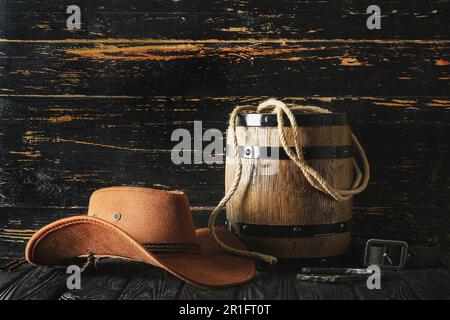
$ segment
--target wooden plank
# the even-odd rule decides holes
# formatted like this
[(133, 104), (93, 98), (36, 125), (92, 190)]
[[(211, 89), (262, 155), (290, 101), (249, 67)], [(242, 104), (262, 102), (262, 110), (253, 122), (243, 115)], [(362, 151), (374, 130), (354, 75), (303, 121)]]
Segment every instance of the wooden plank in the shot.
[[(245, 100), (231, 102), (205, 99), (197, 102), (181, 99), (174, 103), (169, 97), (143, 104), (127, 102), (92, 106), (92, 101), (58, 101), (6, 99), (1, 138), (3, 159), (1, 180), (2, 196), (0, 202), (3, 206), (82, 206), (86, 206), (89, 195), (94, 189), (114, 184), (160, 185), (169, 188), (179, 188), (188, 191), (193, 206), (213, 206), (223, 193), (223, 164), (174, 166), (170, 159), (170, 153), (176, 142), (170, 141), (171, 132), (179, 127), (193, 131), (193, 120), (200, 119), (200, 113), (204, 114), (203, 127), (225, 130), (228, 114), (234, 105)], [(447, 203), (446, 188), (448, 177), (445, 161), (447, 155), (449, 127), (447, 107), (426, 107), (434, 101), (447, 101), (431, 98), (421, 101), (413, 100), (402, 107), (392, 108), (380, 104), (398, 104), (395, 99), (350, 98), (334, 99), (320, 105), (332, 106), (341, 111), (348, 111), (355, 131), (366, 148), (373, 168), (371, 189), (356, 199), (364, 199), (363, 206), (379, 207), (379, 196), (389, 200), (384, 205), (395, 207), (401, 204), (425, 207), (433, 207), (437, 203)], [(166, 109), (161, 110), (165, 103), (176, 111)], [(421, 186), (425, 183), (429, 192), (425, 192)], [(414, 192), (415, 197), (404, 197)], [(404, 194), (395, 191), (403, 190)]]
[(356, 300), (357, 298), (351, 286), (347, 284), (333, 284), (319, 283), (315, 283), (316, 289), (319, 295), (321, 300)]
[(233, 287), (229, 288), (211, 289), (201, 288), (189, 284), (185, 284), (182, 288), (178, 299), (183, 300), (234, 300), (240, 298), (240, 286)]
[(66, 290), (66, 282), (67, 276), (63, 270), (59, 268), (39, 267), (34, 267), (32, 271), (27, 273), (9, 285), (3, 288), (0, 293), (0, 299), (15, 300), (50, 300), (58, 298), (63, 291)]
[(353, 288), (356, 294), (360, 299), (365, 300), (417, 300), (419, 297), (409, 286), (407, 282), (403, 278), (401, 272), (384, 272), (381, 277), (381, 289), (368, 289), (365, 281), (354, 285)]
[(250, 283), (242, 285), (239, 291), (239, 299), (252, 300), (295, 300), (299, 298), (297, 288), (296, 290), (295, 274), (291, 272), (273, 270), (271, 271), (258, 271), (255, 279)]
[(168, 300), (176, 299), (180, 293), (180, 289), (184, 283), (177, 278), (162, 270), (148, 266), (149, 267), (144, 268), (134, 275), (121, 294), (118, 299), (121, 300)]
[[(86, 206), (89, 195), (94, 189), (115, 184), (132, 184), (184, 189), (188, 192), (193, 206), (213, 206), (223, 193), (223, 164), (212, 165), (198, 164), (177, 166), (171, 162), (170, 153), (176, 142), (170, 140), (172, 132), (180, 127), (193, 132), (193, 121), (203, 119), (203, 130), (214, 128), (225, 131), (229, 113), (235, 105), (249, 102), (252, 98), (195, 98), (155, 97), (147, 100), (104, 100), (62, 99), (4, 98), (0, 100), (3, 106), (1, 134), (2, 173), (0, 177), (1, 189), (0, 205), (5, 206), (28, 206), (32, 207), (53, 206), (61, 207)], [(349, 97), (337, 98), (318, 97), (309, 99), (288, 99), (287, 102), (310, 103), (349, 113), (354, 130), (367, 150), (373, 169), (371, 189), (360, 197), (369, 197), (370, 201), (364, 200), (365, 206), (379, 207), (379, 197), (394, 200), (385, 202), (386, 206), (396, 206), (401, 203), (433, 207), (437, 203), (447, 203), (446, 191), (448, 167), (445, 163), (448, 148), (449, 122), (448, 100), (444, 98), (424, 98), (407, 100), (403, 97), (393, 98)], [(407, 194), (414, 191), (415, 197), (407, 197), (395, 190), (402, 190)], [(425, 183), (429, 192), (421, 187)]]
[(137, 42), (132, 40), (115, 41), (69, 42), (63, 40), (55, 42), (38, 41), (31, 42), (0, 40), (0, 75), (3, 80), (0, 85), (0, 93), (7, 95), (56, 95), (60, 94), (81, 95), (131, 96), (180, 95), (187, 96), (260, 95), (263, 87), (265, 95), (284, 96), (320, 95), (335, 96), (339, 95), (418, 96), (446, 96), (449, 91), (450, 67), (449, 40), (278, 40), (234, 42), (211, 39), (194, 41), (173, 41), (148, 39)]
[(450, 8), (449, 1), (395, 1), (381, 0), (377, 1), (382, 13), (382, 28), (378, 30), (368, 30), (366, 26), (368, 3), (354, 0), (342, 1), (313, 0), (309, 1), (232, 1), (220, 0), (206, 3), (200, 0), (180, 1), (145, 1), (133, 0), (124, 2), (119, 0), (103, 2), (77, 1), (82, 13), (81, 18), (82, 25), (81, 30), (71, 31), (67, 30), (66, 21), (69, 16), (66, 12), (67, 6), (74, 3), (67, 1), (51, 1), (29, 0), (25, 1), (3, 0), (0, 3), (0, 27), (0, 37), (18, 39), (118, 38), (139, 38), (143, 37), (195, 39), (206, 37), (217, 39), (276, 38), (393, 38), (446, 38), (449, 33), (449, 23), (446, 15)]
[(318, 292), (318, 287), (313, 283), (311, 282), (295, 280), (295, 286), (297, 291), (298, 299), (301, 300), (321, 300), (321, 295), (319, 291)]
[(356, 297), (352, 292), (350, 286), (341, 284), (330, 284), (295, 281), (293, 272), (285, 272), (274, 270), (259, 272), (256, 279), (251, 283), (228, 289), (213, 290), (185, 285), (181, 281), (158, 269), (144, 266), (140, 264), (126, 263), (115, 260), (110, 262), (101, 262), (98, 271), (83, 274), (81, 290), (75, 290), (65, 291), (65, 280), (67, 276), (63, 269), (42, 267), (23, 266), (13, 272), (8, 273), (7, 278), (0, 272), (0, 299), (58, 299), (68, 300), (83, 299), (172, 299), (176, 298), (185, 299), (297, 299), (305, 300), (330, 299), (336, 300), (361, 298), (359, 299), (449, 299), (450, 277), (447, 271), (441, 268), (409, 270), (390, 274), (382, 283), (382, 290), (368, 290), (362, 282), (353, 286)]
[(417, 269), (405, 270), (402, 275), (408, 284), (421, 299), (430, 300), (450, 300), (450, 275), (447, 269), (439, 268), (433, 268), (431, 269)]
[(118, 259), (109, 259), (98, 262), (97, 269), (90, 269), (82, 273), (80, 289), (67, 290), (61, 295), (59, 299), (64, 300), (114, 300), (119, 299), (136, 273), (144, 267), (141, 264), (122, 261)]
[(80, 290), (75, 289), (64, 292), (58, 299), (61, 300), (115, 300), (120, 294), (125, 287), (128, 281), (128, 279), (121, 276), (115, 276), (110, 274), (102, 275), (91, 275), (87, 274), (82, 276), (82, 286)]
[(31, 272), (34, 268), (34, 267), (28, 264), (25, 264), (13, 270), (0, 270), (0, 292), (3, 292), (3, 290), (22, 277), (27, 273)]

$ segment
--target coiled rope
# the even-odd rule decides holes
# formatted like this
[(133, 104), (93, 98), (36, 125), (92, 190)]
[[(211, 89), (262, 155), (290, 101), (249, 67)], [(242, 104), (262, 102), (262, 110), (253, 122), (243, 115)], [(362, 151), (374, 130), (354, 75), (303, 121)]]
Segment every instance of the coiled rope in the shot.
[[(292, 111), (299, 111), (321, 113), (330, 113), (328, 110), (314, 106), (299, 106), (289, 107), (281, 101), (274, 99), (270, 99), (261, 103), (258, 107), (248, 106), (240, 106), (235, 108), (230, 116), (229, 126), (234, 150), (234, 157), (236, 161), (236, 169), (233, 183), (223, 198), (211, 213), (208, 224), (209, 233), (215, 240), (218, 245), (226, 251), (236, 255), (260, 259), (271, 264), (277, 263), (277, 258), (272, 256), (256, 252), (241, 250), (233, 248), (223, 243), (218, 237), (215, 231), (216, 220), (221, 211), (234, 194), (238, 187), (242, 176), (242, 161), (240, 157), (236, 131), (236, 119), (239, 114), (246, 111), (255, 111), (259, 113), (268, 112), (274, 113), (277, 117), (279, 137), (284, 150), (291, 160), (294, 161), (312, 187), (332, 197), (337, 201), (345, 201), (351, 199), (353, 195), (360, 193), (367, 187), (370, 176), (370, 167), (365, 152), (357, 138), (352, 132), (351, 135), (352, 142), (359, 154), (364, 168), (361, 170), (356, 160), (353, 158), (353, 167), (355, 171), (355, 176), (354, 181), (350, 189), (337, 189), (332, 186), (314, 169), (305, 162), (301, 148), (297, 123), (294, 115)], [(288, 118), (291, 126), (295, 152), (288, 146), (284, 122), (284, 114)]]

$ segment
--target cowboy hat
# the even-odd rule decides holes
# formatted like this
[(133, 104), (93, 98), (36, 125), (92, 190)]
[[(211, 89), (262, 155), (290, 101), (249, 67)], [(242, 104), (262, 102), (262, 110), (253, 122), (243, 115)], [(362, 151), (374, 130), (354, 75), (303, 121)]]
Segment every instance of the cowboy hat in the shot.
[[(143, 262), (163, 269), (192, 284), (211, 287), (223, 287), (240, 284), (251, 280), (255, 274), (255, 265), (251, 259), (228, 254), (215, 243), (214, 239), (209, 236), (207, 228), (195, 230), (187, 196), (183, 192), (134, 187), (111, 187), (95, 191), (91, 196), (87, 215), (70, 217), (53, 222), (36, 232), (29, 241), (26, 248), (25, 257), (29, 263), (37, 265), (66, 265), (78, 257), (85, 257), (88, 252), (97, 257), (114, 257)], [(230, 232), (218, 228), (216, 232), (223, 242), (234, 248), (245, 249), (244, 245)]]

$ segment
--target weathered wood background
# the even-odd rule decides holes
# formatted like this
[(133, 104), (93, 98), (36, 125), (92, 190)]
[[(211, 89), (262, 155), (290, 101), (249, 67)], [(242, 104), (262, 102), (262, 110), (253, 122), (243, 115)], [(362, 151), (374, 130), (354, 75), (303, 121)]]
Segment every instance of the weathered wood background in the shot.
[[(121, 0), (99, 1), (0, 0), (0, 260), (22, 256), (26, 240), (38, 228), (58, 218), (85, 212), (90, 192), (101, 187), (126, 184), (183, 189), (189, 194), (196, 223), (204, 226), (208, 211), (224, 193), (224, 165), (200, 165), (176, 166), (170, 161), (171, 133), (176, 128), (193, 129), (193, 120), (203, 120), (203, 129), (218, 128), (224, 132), (229, 112), (238, 104), (258, 102), (269, 96), (281, 97), (291, 103), (309, 103), (348, 113), (354, 130), (366, 148), (372, 167), (372, 180), (366, 192), (355, 198), (354, 232), (383, 236), (425, 239), (436, 235), (450, 253), (450, 159), (449, 155), (450, 121), (450, 0), (390, 1), (322, 0), (300, 1), (210, 1), (192, 0), (167, 1)], [(382, 30), (367, 30), (365, 10), (369, 4), (378, 4), (382, 11)], [(82, 11), (82, 30), (66, 30), (66, 7), (77, 3)]]

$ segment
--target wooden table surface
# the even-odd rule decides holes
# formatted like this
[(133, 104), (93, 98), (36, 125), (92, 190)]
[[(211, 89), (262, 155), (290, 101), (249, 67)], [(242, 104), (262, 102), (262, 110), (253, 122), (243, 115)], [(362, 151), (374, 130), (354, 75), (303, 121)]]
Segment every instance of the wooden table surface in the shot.
[(277, 300), (298, 299), (302, 300), (337, 299), (450, 299), (450, 273), (444, 268), (406, 270), (398, 272), (391, 272), (381, 275), (381, 290), (368, 290), (364, 281), (347, 284), (315, 283), (297, 280), (295, 271), (266, 270), (257, 272), (256, 278), (250, 283), (234, 287), (222, 289), (208, 289), (196, 287), (186, 283), (160, 269), (140, 264), (111, 261), (104, 261), (99, 263), (98, 269), (82, 273), (80, 290), (68, 290), (66, 285), (67, 275), (64, 268), (36, 267), (24, 265), (12, 271), (0, 271), (0, 299), (59, 299), (68, 300), (91, 299), (220, 299), (273, 299)]

